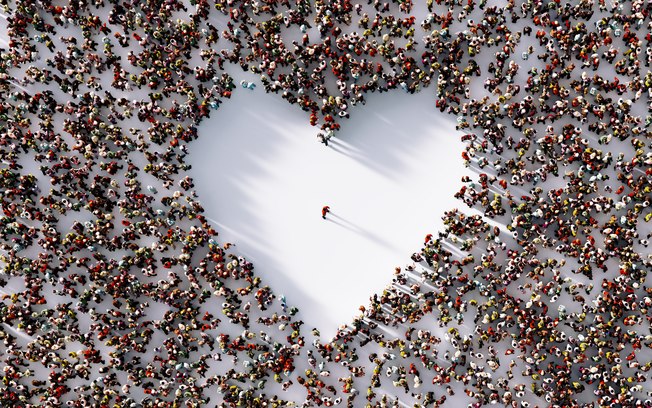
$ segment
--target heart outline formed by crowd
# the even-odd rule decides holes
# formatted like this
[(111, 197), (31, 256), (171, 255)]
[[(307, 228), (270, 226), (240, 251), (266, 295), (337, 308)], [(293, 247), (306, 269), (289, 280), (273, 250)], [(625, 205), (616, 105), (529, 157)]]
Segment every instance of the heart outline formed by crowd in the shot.
[[(1, 407), (350, 406), (357, 407), (470, 405), (650, 407), (652, 289), (649, 284), (652, 156), (650, 135), (652, 83), (652, 5), (642, 1), (434, 1), (285, 1), (227, 0), (91, 1), (1, 0), (6, 32), (0, 59), (2, 186), (0, 309)], [(443, 215), (445, 229), (429, 235), (381, 294), (377, 293), (333, 339), (322, 339), (314, 323), (300, 321), (298, 311), (257, 276), (253, 265), (220, 237), (206, 217), (188, 171), (187, 145), (200, 136), (196, 127), (235, 92), (272, 92), (307, 113), (319, 141), (327, 145), (345, 119), (373, 93), (432, 92), (433, 108), (454, 116), (465, 148), (459, 157), (476, 175), (463, 177), (457, 197), (469, 211), (454, 209)], [(240, 69), (258, 75), (261, 87), (245, 80), (238, 89), (234, 73)]]

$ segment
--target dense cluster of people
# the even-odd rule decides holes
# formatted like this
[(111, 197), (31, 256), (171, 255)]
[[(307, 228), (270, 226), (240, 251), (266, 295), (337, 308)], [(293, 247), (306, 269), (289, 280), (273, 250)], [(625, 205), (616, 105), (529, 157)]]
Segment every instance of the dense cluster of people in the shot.
[[(0, 353), (2, 407), (359, 406), (380, 407), (500, 404), (513, 407), (566, 406), (651, 407), (652, 287), (649, 282), (652, 208), (652, 107), (652, 5), (642, 1), (605, 0), (494, 2), (486, 0), (366, 1), (120, 0), (0, 0), (6, 31), (0, 57), (1, 250)], [(478, 177), (463, 177), (457, 197), (470, 211), (454, 209), (444, 215), (445, 229), (427, 237), (382, 293), (374, 294), (351, 323), (341, 327), (334, 339), (322, 339), (317, 328), (254, 272), (254, 267), (208, 222), (188, 171), (187, 145), (199, 136), (198, 125), (234, 93), (256, 88), (256, 82), (235, 79), (233, 66), (259, 76), (261, 87), (306, 111), (320, 141), (327, 145), (356, 105), (365, 104), (371, 93), (433, 92), (433, 108), (454, 116), (465, 147), (460, 158)]]

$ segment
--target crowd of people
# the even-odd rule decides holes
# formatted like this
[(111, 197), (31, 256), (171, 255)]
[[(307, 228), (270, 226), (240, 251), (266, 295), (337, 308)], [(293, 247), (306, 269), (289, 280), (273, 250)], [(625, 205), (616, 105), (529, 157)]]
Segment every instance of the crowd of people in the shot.
[[(227, 406), (250, 407), (315, 406), (379, 407), (460, 405), (652, 407), (652, 287), (649, 282), (652, 206), (652, 113), (652, 5), (641, 0), (533, 0), (498, 2), (487, 0), (386, 1), (135, 0), (1, 0), (0, 5), (6, 29), (0, 59), (1, 250), (0, 354), (2, 407), (180, 407)], [(300, 311), (263, 281), (232, 243), (223, 242), (203, 212), (200, 197), (189, 175), (188, 145), (199, 136), (198, 125), (236, 92), (255, 90), (256, 82), (236, 79), (238, 70), (256, 74), (260, 87), (305, 111), (325, 149), (332, 137), (350, 137), (339, 126), (374, 94), (432, 92), (433, 108), (454, 116), (465, 148), (459, 159), (477, 175), (463, 178), (456, 198), (469, 209), (444, 213), (445, 230), (430, 234), (382, 292), (373, 295), (357, 316), (331, 339), (322, 339), (315, 322), (302, 322)]]

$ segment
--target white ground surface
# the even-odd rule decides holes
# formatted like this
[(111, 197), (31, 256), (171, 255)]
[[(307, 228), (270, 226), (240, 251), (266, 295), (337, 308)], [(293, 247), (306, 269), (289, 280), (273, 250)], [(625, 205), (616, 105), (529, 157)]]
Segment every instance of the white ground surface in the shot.
[[(306, 113), (275, 95), (266, 94), (260, 86), (254, 91), (238, 89), (230, 102), (224, 104), (201, 124), (199, 139), (190, 146), (191, 175), (207, 216), (220, 232), (219, 241), (235, 243), (238, 252), (253, 262), (257, 272), (276, 293), (285, 295), (289, 304), (299, 307), (301, 319), (318, 325), (324, 339), (333, 336), (338, 326), (350, 322), (373, 293), (380, 291), (392, 280), (394, 268), (408, 263), (411, 254), (421, 248), (426, 234), (442, 230), (441, 215), (459, 204), (452, 196), (459, 189), (461, 176), (466, 173), (460, 154), (463, 148), (451, 116), (435, 111), (431, 89), (413, 96), (398, 91), (393, 95), (371, 95), (368, 103), (353, 110), (351, 119), (343, 123), (341, 132), (326, 147), (316, 139), (318, 128), (309, 125)], [(330, 205), (332, 212), (325, 221), (320, 217), (323, 205)]]

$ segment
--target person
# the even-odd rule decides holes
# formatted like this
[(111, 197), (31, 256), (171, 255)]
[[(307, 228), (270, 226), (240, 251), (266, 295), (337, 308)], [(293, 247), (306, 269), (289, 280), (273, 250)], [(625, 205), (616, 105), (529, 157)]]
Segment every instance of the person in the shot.
[(326, 215), (330, 212), (330, 207), (328, 206), (324, 206), (322, 209), (322, 218), (325, 219), (326, 219)]

